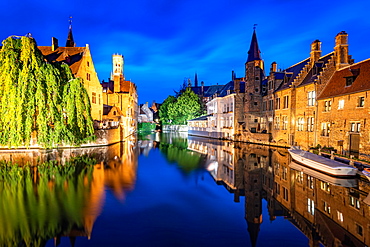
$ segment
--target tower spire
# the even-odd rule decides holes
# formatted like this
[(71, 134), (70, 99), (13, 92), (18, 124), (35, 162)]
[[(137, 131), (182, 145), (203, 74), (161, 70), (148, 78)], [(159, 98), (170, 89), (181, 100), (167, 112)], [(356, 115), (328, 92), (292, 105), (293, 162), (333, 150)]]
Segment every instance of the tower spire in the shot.
[(257, 40), (256, 33), (256, 28), (257, 24), (254, 24), (253, 31), (254, 29), (251, 42), (249, 51), (248, 52), (248, 57), (247, 62), (249, 62), (257, 60), (262, 60), (260, 54), (260, 52)]
[(66, 47), (75, 47), (76, 45), (73, 38), (72, 29), (72, 16), (70, 16), (69, 21), (69, 29), (66, 45)]
[(194, 81), (195, 83), (195, 87), (198, 87), (198, 80), (197, 73), (195, 73), (195, 77)]

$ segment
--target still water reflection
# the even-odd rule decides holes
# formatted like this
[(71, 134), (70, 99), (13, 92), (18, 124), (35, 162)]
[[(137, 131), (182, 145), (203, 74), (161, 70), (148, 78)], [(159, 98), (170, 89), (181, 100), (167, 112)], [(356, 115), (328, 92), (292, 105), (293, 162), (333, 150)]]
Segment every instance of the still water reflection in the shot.
[(21, 152), (0, 152), (0, 177), (0, 246), (283, 246), (364, 246), (369, 244), (369, 199), (370, 184), (366, 178), (346, 179), (333, 178), (308, 169), (292, 162), (286, 149), (265, 147), (258, 145), (224, 142), (174, 134), (152, 135), (129, 139), (125, 142), (107, 147), (57, 150), (41, 153), (37, 151)]

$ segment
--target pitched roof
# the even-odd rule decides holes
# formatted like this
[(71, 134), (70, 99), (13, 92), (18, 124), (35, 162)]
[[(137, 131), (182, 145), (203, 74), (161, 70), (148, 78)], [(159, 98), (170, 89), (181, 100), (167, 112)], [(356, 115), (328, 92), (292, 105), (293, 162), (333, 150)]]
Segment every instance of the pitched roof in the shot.
[(248, 50), (248, 55), (247, 62), (258, 60), (262, 60), (260, 55), (260, 51), (258, 45), (255, 29), (252, 36), (252, 38), (249, 51)]
[(223, 86), (224, 87), (220, 90), (219, 95), (219, 97), (223, 97), (229, 95), (231, 91), (232, 93), (234, 90), (234, 81), (230, 81), (230, 82)]
[(283, 72), (285, 72), (285, 79), (283, 83), (278, 87), (276, 91), (284, 90), (285, 89), (289, 88), (296, 77), (297, 77), (299, 73), (310, 60), (310, 58), (308, 58), (304, 60), (284, 70)]
[(204, 97), (212, 97), (215, 93), (219, 93), (220, 91), (224, 86), (225, 85), (212, 85), (210, 86), (209, 86), (207, 90), (204, 93)]
[[(358, 92), (370, 90), (370, 59), (365, 60), (336, 71), (318, 97), (318, 99), (322, 99), (339, 96), (341, 95), (345, 95)], [(349, 76), (354, 78), (352, 85), (346, 86), (347, 79)]]
[(48, 61), (49, 62), (57, 61), (62, 62), (66, 62), (64, 63), (68, 64), (71, 69), (73, 74), (77, 73), (80, 66), (83, 55), (86, 50), (86, 47), (58, 47), (56, 50), (52, 51), (52, 47), (50, 46), (37, 46)]

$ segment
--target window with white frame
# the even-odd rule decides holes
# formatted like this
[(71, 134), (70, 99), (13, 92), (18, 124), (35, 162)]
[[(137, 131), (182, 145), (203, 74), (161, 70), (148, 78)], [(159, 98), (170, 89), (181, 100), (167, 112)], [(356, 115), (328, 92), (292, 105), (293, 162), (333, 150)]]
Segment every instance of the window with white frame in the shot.
[(288, 117), (287, 116), (283, 116), (282, 119), (282, 128), (283, 130), (287, 130), (288, 124)]
[(308, 208), (308, 212), (312, 215), (314, 215), (315, 207), (314, 201), (309, 198), (308, 199), (308, 206), (307, 204)]
[(314, 117), (308, 117), (307, 120), (307, 131), (312, 132), (314, 131)]
[(279, 130), (280, 128), (280, 117), (279, 116), (275, 116), (275, 130)]
[(346, 100), (342, 99), (338, 101), (338, 110), (345, 108), (344, 107), (345, 101)]
[(299, 119), (298, 117), (297, 126), (297, 130), (299, 131), (303, 131), (304, 129), (304, 119), (305, 118), (301, 117)]
[(358, 209), (360, 209), (360, 202), (358, 198), (351, 196), (350, 197), (350, 205), (355, 208)]
[(316, 92), (314, 91), (309, 91), (308, 94), (308, 106), (313, 106), (315, 105), (316, 97)]
[(343, 222), (344, 221), (343, 214), (342, 212), (338, 211), (337, 212), (337, 217), (338, 221)]
[(350, 131), (353, 132), (359, 133), (361, 129), (361, 123), (359, 122), (351, 122), (350, 125)]
[(283, 109), (287, 109), (289, 106), (289, 97), (287, 94), (285, 97), (284, 95), (283, 101), (284, 99), (283, 104), (284, 102)]
[(327, 112), (331, 110), (331, 106), (332, 102), (331, 100), (328, 100), (324, 101), (324, 111)]

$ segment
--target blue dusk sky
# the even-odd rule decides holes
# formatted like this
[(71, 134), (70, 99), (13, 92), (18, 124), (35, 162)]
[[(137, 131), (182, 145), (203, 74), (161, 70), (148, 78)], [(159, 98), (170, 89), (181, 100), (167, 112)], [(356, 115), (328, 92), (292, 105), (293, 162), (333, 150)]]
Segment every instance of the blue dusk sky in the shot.
[(273, 61), (278, 62), (278, 68), (284, 69), (308, 57), (311, 42), (317, 39), (321, 40), (323, 54), (331, 52), (334, 46), (334, 37), (341, 31), (346, 31), (349, 36), (349, 51), (356, 62), (370, 58), (370, 18), (369, 13), (370, 1), (364, 0), (313, 1), (309, 0), (221, 0), (217, 1), (201, 0), (127, 0), (57, 1), (25, 0), (21, 1), (3, 0), (1, 4), (1, 15), (3, 23), (0, 27), (0, 36), (2, 40), (12, 35), (24, 35), (30, 32), (40, 46), (51, 45), (51, 37), (58, 37), (60, 46), (64, 45), (67, 37), (69, 22), (69, 16), (73, 16), (73, 36), (78, 47), (89, 44), (100, 82), (109, 78), (111, 70), (111, 56), (115, 53), (125, 55), (125, 78), (137, 84), (140, 103), (155, 101), (161, 103), (169, 95), (174, 95), (174, 91), (179, 89), (186, 77), (194, 80), (194, 74), (197, 73), (199, 82), (204, 81), (206, 85), (224, 84), (230, 81), (232, 69), (239, 78), (244, 75), (244, 64), (246, 60), (254, 24), (258, 24), (256, 29), (259, 45), (267, 70)]

